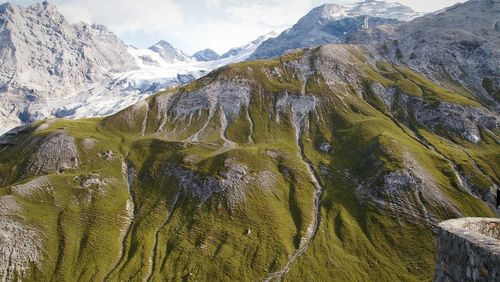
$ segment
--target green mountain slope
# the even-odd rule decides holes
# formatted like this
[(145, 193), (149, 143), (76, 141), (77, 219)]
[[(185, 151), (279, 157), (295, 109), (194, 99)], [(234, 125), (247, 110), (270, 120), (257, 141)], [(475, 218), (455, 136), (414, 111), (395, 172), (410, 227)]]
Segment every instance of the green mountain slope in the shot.
[(493, 190), (500, 181), (499, 116), (485, 108), (466, 90), (446, 81), (432, 81), (406, 67), (389, 63), (359, 47), (335, 45), (296, 52), (271, 60), (242, 63), (225, 67), (185, 86), (163, 92), (107, 118), (82, 120), (49, 120), (14, 130), (0, 139), (0, 225), (2, 239), (0, 243), (0, 276), (7, 279), (44, 280), (133, 280), (239, 280), (246, 281), (283, 279), (288, 280), (429, 280), (433, 277), (435, 254), (434, 232), (436, 224), (443, 219), (462, 216), (495, 216)]

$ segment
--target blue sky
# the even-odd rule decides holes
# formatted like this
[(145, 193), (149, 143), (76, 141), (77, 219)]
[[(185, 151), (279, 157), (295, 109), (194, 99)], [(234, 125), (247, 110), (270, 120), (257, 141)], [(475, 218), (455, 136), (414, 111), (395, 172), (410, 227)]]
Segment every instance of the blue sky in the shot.
[[(211, 48), (220, 53), (227, 51), (230, 47), (235, 47), (245, 44), (261, 35), (273, 30), (279, 32), (291, 26), (311, 9), (325, 3), (351, 3), (357, 1), (340, 0), (209, 0), (52, 0), (51, 3), (57, 5), (59, 10), (71, 22), (81, 21), (101, 23), (107, 26), (121, 37), (126, 43), (139, 47), (147, 47), (163, 38), (189, 54), (204, 48)], [(454, 0), (400, 0), (399, 2), (411, 7), (415, 10), (425, 12), (435, 11), (459, 2)], [(26, 5), (39, 2), (35, 0), (14, 0), (10, 2)]]

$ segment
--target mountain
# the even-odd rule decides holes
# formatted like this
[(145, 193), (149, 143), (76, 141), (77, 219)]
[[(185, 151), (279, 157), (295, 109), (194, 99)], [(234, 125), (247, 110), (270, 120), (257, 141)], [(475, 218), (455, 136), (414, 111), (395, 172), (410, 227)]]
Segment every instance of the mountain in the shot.
[(199, 51), (194, 54), (193, 55), (192, 57), (199, 61), (211, 61), (216, 60), (220, 57), (219, 56), (216, 52), (211, 49), (206, 49)]
[(174, 47), (169, 43), (163, 40), (162, 40), (157, 43), (149, 48), (150, 50), (159, 54), (162, 59), (168, 63), (173, 63), (177, 61), (188, 61), (190, 58), (180, 50), (179, 50)]
[(472, 0), (417, 19), (392, 28), (384, 27), (377, 27), (352, 34), (348, 39), (348, 43), (371, 45), (380, 50), (386, 58), (394, 62), (409, 65), (413, 69), (417, 70), (438, 81), (451, 78), (456, 85), (464, 86), (486, 106), (500, 112), (500, 59), (500, 25), (498, 18), (500, 11), (499, 1), (489, 0)]
[(276, 32), (272, 31), (268, 33), (259, 37), (250, 43), (240, 47), (231, 49), (227, 52), (222, 55), (221, 56), (222, 59), (234, 57), (245, 58), (242, 60), (245, 60), (249, 58), (257, 49), (264, 42), (269, 39), (274, 38), (277, 34)]
[[(391, 281), (431, 280), (434, 272), (436, 225), (444, 219), (465, 216), (495, 217), (500, 214), (494, 199), (499, 182), (500, 114), (486, 105), (477, 93), (448, 76), (436, 77), (413, 67), (425, 64), (428, 57), (416, 56), (409, 64), (392, 56), (396, 49), (394, 45), (380, 46), (376, 40), (373, 44), (339, 44), (292, 51), (274, 59), (240, 62), (222, 67), (190, 83), (163, 91), (108, 117), (77, 120), (55, 119), (40, 121), (14, 129), (0, 138), (0, 257), (0, 276), (6, 280), (107, 280), (118, 281), (141, 280), (153, 281), (166, 280), (288, 280)], [(468, 2), (428, 17), (429, 23), (471, 9), (463, 18), (482, 26), (485, 33), (492, 33), (491, 22), (482, 20), (498, 7), (497, 1), (484, 0)], [(422, 32), (421, 42), (430, 42), (434, 34)], [(459, 59), (447, 66), (452, 70), (463, 63)], [(459, 25), (455, 31), (465, 34), (469, 27)], [(419, 26), (421, 18), (408, 23)], [(464, 73), (473, 78), (477, 73)]]
[[(173, 60), (165, 60), (165, 56), (158, 52), (156, 48), (140, 49), (129, 47), (128, 51), (134, 57), (139, 68), (134, 70), (123, 73), (112, 83), (111, 89), (120, 89), (120, 93), (126, 93), (127, 97), (136, 97), (135, 92), (142, 96), (152, 94), (167, 88), (184, 84), (207, 74), (211, 71), (229, 64), (246, 60), (264, 40), (270, 37), (274, 33), (269, 33), (243, 46), (231, 49), (229, 52), (213, 60), (203, 59), (195, 56), (189, 57), (165, 41), (160, 46), (172, 46), (161, 50), (169, 49), (170, 57)], [(85, 111), (79, 117), (103, 115), (98, 113), (90, 115)], [(216, 53), (210, 55), (211, 51), (207, 51), (204, 55), (215, 57)], [(178, 58), (174, 59), (177, 54)]]
[[(187, 276), (197, 280), (258, 280), (285, 277), (291, 280), (328, 280), (330, 276), (340, 280), (430, 280), (433, 272), (435, 246), (432, 229), (443, 219), (461, 216), (495, 216), (488, 204), (494, 198), (490, 189), (497, 181), (498, 164), (490, 161), (498, 157), (498, 116), (471, 100), (461, 100), (459, 93), (452, 93), (408, 68), (382, 61), (370, 62), (370, 54), (361, 47), (331, 45), (290, 54), (273, 60), (241, 63), (220, 69), (185, 86), (163, 92), (107, 118), (68, 121), (62, 119), (39, 122), (12, 131), (3, 137), (0, 151), (2, 236), (0, 251), (3, 257), (14, 254), (0, 264), (0, 272), (8, 279), (14, 277), (63, 280), (77, 276), (84, 280), (177, 280)], [(480, 131), (481, 140), (475, 145), (465, 137)], [(471, 128), (456, 128), (455, 124), (468, 124)], [(423, 87), (426, 95), (408, 84)]]
[(268, 58), (283, 54), (285, 51), (300, 48), (313, 47), (330, 43), (342, 43), (347, 35), (358, 30), (363, 28), (366, 20), (369, 26), (375, 26), (383, 24), (394, 24), (410, 20), (420, 15), (410, 8), (398, 3), (387, 3), (383, 1), (367, 1), (349, 5), (327, 4), (315, 8), (302, 18), (291, 28), (283, 32), (275, 38), (270, 39), (262, 43), (250, 57), (252, 59)]
[(249, 48), (242, 48), (240, 53), (218, 60), (200, 61), (187, 55), (163, 40), (147, 49), (139, 49), (126, 45), (115, 35), (102, 25), (81, 23), (71, 24), (58, 12), (56, 7), (46, 2), (25, 7), (6, 3), (0, 6), (0, 58), (2, 65), (0, 72), (0, 135), (16, 126), (51, 117), (66, 118), (80, 118), (109, 115), (117, 112), (165, 88), (182, 84), (205, 75), (213, 69), (248, 58), (258, 45), (251, 43)]
[(0, 111), (1, 129), (12, 127), (22, 122), (31, 122), (41, 117), (50, 115), (50, 109), (45, 110), (40, 108), (54, 100), (74, 97), (93, 88), (99, 83), (112, 79), (113, 73), (127, 71), (136, 68), (133, 57), (128, 54), (126, 46), (114, 35), (103, 26), (89, 25), (84, 23), (70, 24), (57, 12), (56, 7), (45, 2), (27, 7), (23, 7), (7, 3), (0, 5), (0, 60), (2, 64), (0, 71)]

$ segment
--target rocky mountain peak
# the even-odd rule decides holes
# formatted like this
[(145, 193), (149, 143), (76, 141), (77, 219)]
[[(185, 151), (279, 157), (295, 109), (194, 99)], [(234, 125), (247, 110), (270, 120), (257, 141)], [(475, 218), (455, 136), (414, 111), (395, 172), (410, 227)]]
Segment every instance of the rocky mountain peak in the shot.
[(56, 6), (52, 4), (47, 1), (43, 1), (45, 2), (35, 4), (27, 7), (29, 9), (33, 12), (39, 13), (39, 15), (46, 15), (55, 19), (59, 20), (64, 19), (63, 15), (59, 12)]
[(175, 49), (170, 43), (164, 40), (161, 40), (149, 48), (151, 49), (160, 48), (158, 47), (170, 49)]
[(180, 50), (177, 49), (172, 45), (168, 42), (164, 40), (160, 40), (160, 41), (153, 45), (154, 46), (149, 47), (150, 50), (159, 54), (165, 61), (169, 63), (173, 63), (176, 61), (188, 61), (189, 57)]
[(219, 58), (219, 56), (216, 52), (211, 49), (207, 48), (208, 49), (201, 50), (197, 52), (194, 54), (193, 55), (194, 58), (199, 61), (210, 61), (215, 60)]
[(42, 8), (49, 10), (58, 12), (57, 11), (57, 7), (49, 2), (50, 1), (44, 1), (37, 5), (42, 7), (44, 7)]

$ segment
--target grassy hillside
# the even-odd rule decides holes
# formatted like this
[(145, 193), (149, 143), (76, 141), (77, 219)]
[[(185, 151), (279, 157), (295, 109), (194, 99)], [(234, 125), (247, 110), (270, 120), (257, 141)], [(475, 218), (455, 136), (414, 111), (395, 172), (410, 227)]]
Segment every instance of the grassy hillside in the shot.
[(223, 68), (185, 86), (165, 91), (112, 116), (100, 119), (42, 121), (10, 133), (0, 140), (0, 227), (9, 239), (0, 244), (0, 256), (8, 257), (15, 245), (18, 251), (0, 264), (0, 276), (9, 279), (74, 281), (83, 280), (137, 281), (184, 280), (235, 280), (250, 281), (281, 278), (292, 281), (321, 280), (429, 280), (433, 277), (435, 254), (434, 228), (440, 220), (462, 216), (496, 216), (492, 206), (492, 187), (499, 182), (500, 147), (497, 115), (482, 107), (467, 90), (448, 87), (447, 81), (432, 81), (406, 67), (388, 64), (358, 47), (336, 45), (296, 52), (271, 60), (240, 63)]

